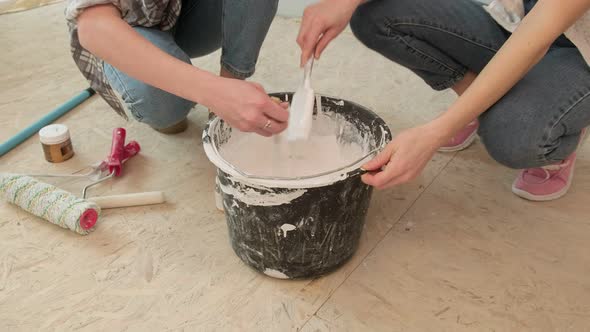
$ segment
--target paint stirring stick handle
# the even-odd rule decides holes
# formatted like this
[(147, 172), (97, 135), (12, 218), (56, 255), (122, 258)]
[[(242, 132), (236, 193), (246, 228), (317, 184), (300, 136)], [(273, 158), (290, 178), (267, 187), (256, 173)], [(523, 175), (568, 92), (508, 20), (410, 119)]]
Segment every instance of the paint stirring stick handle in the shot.
[(313, 67), (314, 60), (313, 55), (307, 62), (304, 67), (304, 87), (309, 88), (311, 88), (311, 75)]

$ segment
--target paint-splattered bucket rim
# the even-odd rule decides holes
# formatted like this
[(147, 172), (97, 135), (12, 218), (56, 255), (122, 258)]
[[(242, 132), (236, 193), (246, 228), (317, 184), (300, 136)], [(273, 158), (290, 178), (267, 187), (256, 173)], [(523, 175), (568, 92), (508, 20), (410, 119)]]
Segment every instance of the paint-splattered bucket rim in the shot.
[[(332, 170), (310, 175), (295, 177), (284, 177), (260, 176), (246, 173), (240, 170), (222, 157), (211, 137), (211, 130), (216, 129), (218, 125), (222, 120), (217, 116), (209, 120), (203, 131), (203, 146), (206, 154), (209, 159), (214, 165), (227, 174), (241, 181), (257, 186), (262, 186), (270, 188), (290, 188), (294, 189), (319, 187), (327, 185), (355, 176), (360, 175), (366, 172), (361, 167), (369, 158), (374, 156), (382, 150), (387, 143), (388, 139), (382, 139), (382, 144), (369, 152), (354, 162), (342, 167)], [(341, 100), (371, 114), (383, 122), (383, 135), (390, 135), (389, 129), (379, 115), (369, 108), (354, 102), (339, 98), (316, 93), (317, 96), (332, 99)], [(269, 94), (271, 95), (292, 94), (292, 92), (278, 92)]]

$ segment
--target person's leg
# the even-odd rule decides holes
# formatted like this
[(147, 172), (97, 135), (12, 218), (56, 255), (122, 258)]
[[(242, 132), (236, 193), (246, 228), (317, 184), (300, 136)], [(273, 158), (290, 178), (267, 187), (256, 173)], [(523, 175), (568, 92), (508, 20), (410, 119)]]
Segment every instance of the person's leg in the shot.
[(461, 82), (467, 72), (479, 73), (491, 59), (507, 39), (508, 35), (489, 15), (480, 5), (471, 0), (440, 1), (436, 0), (383, 0), (368, 2), (358, 7), (351, 20), (351, 27), (354, 34), (362, 43), (391, 60), (413, 71), (435, 90), (451, 88)]
[(183, 0), (181, 12), (173, 32), (175, 41), (182, 50), (191, 58), (197, 58), (212, 53), (221, 47), (222, 43), (222, 17), (223, 1), (219, 0)]
[[(465, 91), (506, 40), (509, 34), (500, 27), (479, 4), (471, 0), (438, 1), (434, 0), (384, 0), (365, 3), (357, 9), (351, 20), (351, 27), (356, 37), (367, 46), (393, 61), (413, 71), (435, 90), (453, 89), (459, 96)], [(457, 151), (468, 147), (475, 139), (478, 126), (477, 121), (473, 121), (453, 137), (448, 143), (441, 147), (439, 151)]]
[(507, 167), (518, 169), (525, 169), (514, 183), (513, 191), (520, 196), (535, 200), (546, 200), (558, 198), (565, 194), (571, 182), (575, 160), (575, 151), (579, 143), (582, 130), (590, 125), (590, 70), (577, 48), (552, 48), (548, 53), (522, 80), (491, 108), (480, 116), (479, 134), (485, 147), (493, 158)]
[(278, 0), (251, 0), (247, 1), (239, 0), (223, 0), (223, 34), (221, 64), (222, 69), (230, 73), (235, 77), (244, 79), (254, 74), (255, 68), (261, 47), (276, 13), (278, 4)]
[[(157, 130), (167, 133), (174, 133), (182, 131), (186, 128), (186, 116), (195, 103), (164, 91), (135, 79), (120, 71), (106, 62), (104, 68), (105, 74), (110, 84), (121, 96), (124, 103), (134, 118), (141, 122), (145, 123)], [(160, 49), (177, 58), (189, 64), (191, 59), (180, 49), (169, 32), (164, 32), (154, 28), (133, 27), (134, 29)]]
[(221, 76), (242, 79), (250, 77), (254, 72), (260, 49), (276, 12), (278, 0), (184, 0), (183, 9), (175, 30), (175, 39), (180, 47), (192, 58), (210, 53), (222, 46), (221, 65)]

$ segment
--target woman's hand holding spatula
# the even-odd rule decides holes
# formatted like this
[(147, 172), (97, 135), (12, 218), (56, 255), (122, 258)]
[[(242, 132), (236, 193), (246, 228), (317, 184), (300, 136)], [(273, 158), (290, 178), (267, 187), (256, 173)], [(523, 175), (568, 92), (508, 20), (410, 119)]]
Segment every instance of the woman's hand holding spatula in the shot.
[(221, 84), (222, 88), (211, 90), (222, 92), (220, 96), (211, 95), (204, 103), (212, 109), (221, 118), (231, 126), (245, 132), (254, 132), (260, 135), (268, 137), (279, 133), (286, 129), (289, 116), (287, 109), (288, 104), (278, 104), (270, 99), (262, 86), (256, 83), (233, 79), (219, 78), (219, 83), (213, 82), (211, 84)]

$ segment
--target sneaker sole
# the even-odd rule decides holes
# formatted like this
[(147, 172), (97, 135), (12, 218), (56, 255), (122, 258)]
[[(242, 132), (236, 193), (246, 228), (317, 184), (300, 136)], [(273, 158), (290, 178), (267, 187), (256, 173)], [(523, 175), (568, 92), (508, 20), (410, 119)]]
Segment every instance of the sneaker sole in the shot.
[(513, 183), (512, 188), (512, 192), (516, 195), (522, 198), (532, 201), (539, 201), (539, 202), (556, 200), (564, 196), (569, 190), (573, 181), (573, 177), (575, 172), (575, 159), (572, 166), (572, 170), (568, 179), (566, 186), (561, 190), (555, 193), (547, 195), (535, 195), (515, 187), (516, 179)]
[(477, 135), (477, 130), (476, 130), (462, 143), (458, 145), (451, 147), (442, 147), (437, 150), (440, 152), (455, 152), (463, 150), (467, 148), (474, 142)]

